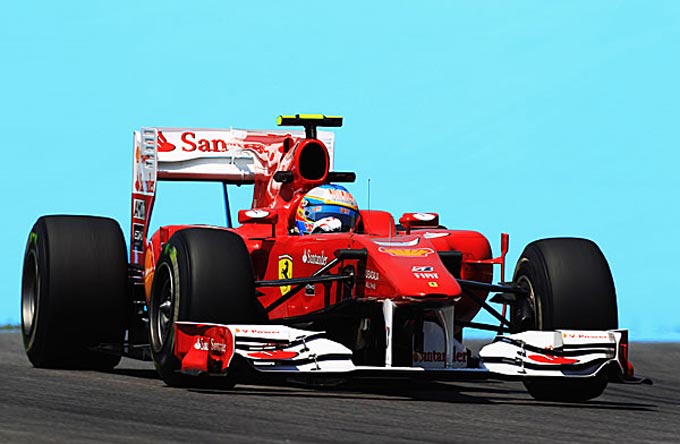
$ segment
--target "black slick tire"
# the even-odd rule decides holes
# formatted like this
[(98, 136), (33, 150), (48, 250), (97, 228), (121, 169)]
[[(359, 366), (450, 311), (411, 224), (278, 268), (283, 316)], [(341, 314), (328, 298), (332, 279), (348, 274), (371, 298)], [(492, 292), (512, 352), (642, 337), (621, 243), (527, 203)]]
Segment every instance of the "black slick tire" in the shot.
[[(253, 272), (248, 251), (241, 237), (230, 231), (206, 228), (188, 228), (175, 233), (164, 246), (155, 269), (149, 307), (150, 321), (150, 342), (153, 360), (160, 377), (170, 386), (187, 386), (204, 385), (207, 380), (185, 375), (179, 372), (181, 364), (174, 354), (174, 322), (183, 321), (229, 324), (257, 324), (266, 322), (267, 317), (256, 299)], [(208, 385), (215, 383), (221, 386), (233, 385), (233, 380), (228, 376), (214, 379)]]
[[(522, 325), (522, 330), (551, 330), (562, 329), (585, 330), (606, 330), (618, 328), (616, 293), (609, 265), (598, 246), (590, 240), (577, 238), (555, 238), (534, 241), (525, 248), (516, 266), (513, 282), (529, 291), (529, 297), (512, 309), (513, 323)], [(607, 379), (602, 375), (595, 378), (573, 381), (526, 381), (525, 385), (532, 397), (539, 400), (572, 402), (586, 401), (598, 396), (606, 389)]]
[[(127, 253), (123, 235), (117, 222), (108, 218), (85, 216), (46, 216), (38, 219), (30, 232), (25, 251), (22, 279), (22, 334), (25, 350), (30, 361), (35, 367), (46, 368), (111, 369), (119, 363), (124, 336), (127, 293)], [(109, 347), (109, 352), (99, 351), (95, 348), (103, 344)]]

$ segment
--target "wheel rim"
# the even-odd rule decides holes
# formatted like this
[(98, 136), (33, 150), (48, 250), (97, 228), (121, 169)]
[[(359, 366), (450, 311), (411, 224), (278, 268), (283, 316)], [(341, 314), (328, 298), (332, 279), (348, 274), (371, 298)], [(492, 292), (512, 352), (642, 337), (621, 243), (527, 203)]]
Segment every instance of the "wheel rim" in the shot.
[(153, 296), (154, 302), (154, 309), (152, 313), (151, 340), (154, 351), (159, 352), (167, 341), (172, 329), (173, 324), (174, 292), (174, 283), (171, 271), (167, 264), (162, 264), (156, 271), (156, 290)]
[(526, 275), (522, 275), (517, 278), (517, 284), (528, 291), (529, 302), (534, 315), (535, 328), (539, 330), (543, 330), (542, 315), (542, 311), (540, 301), (538, 298), (536, 298), (533, 285), (530, 279)]
[(24, 268), (24, 273), (22, 281), (22, 328), (25, 336), (30, 336), (34, 327), (40, 289), (40, 276), (37, 258), (34, 251), (29, 251)]

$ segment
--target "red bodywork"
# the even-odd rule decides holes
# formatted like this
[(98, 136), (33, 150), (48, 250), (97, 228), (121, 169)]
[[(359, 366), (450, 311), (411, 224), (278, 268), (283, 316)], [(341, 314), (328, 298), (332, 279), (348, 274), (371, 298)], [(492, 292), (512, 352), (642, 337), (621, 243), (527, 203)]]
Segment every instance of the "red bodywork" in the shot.
[[(434, 230), (408, 234), (398, 233), (391, 237), (366, 232), (360, 233), (329, 233), (309, 236), (289, 235), (282, 237), (259, 237), (264, 233), (246, 224), (233, 230), (243, 237), (250, 252), (257, 280), (272, 280), (310, 276), (333, 257), (333, 251), (340, 249), (365, 249), (369, 252), (366, 272), (363, 277), (358, 277), (356, 287), (351, 294), (354, 298), (379, 300), (389, 298), (394, 300), (397, 304), (448, 299), (455, 301), (459, 319), (471, 320), (481, 307), (466, 298), (461, 298), (461, 288), (439, 258), (437, 252), (454, 250), (464, 252), (464, 259), (459, 275), (463, 279), (490, 283), (493, 275), (491, 263), (478, 261), (492, 258), (488, 241), (479, 233), (472, 231), (450, 230)], [(314, 291), (302, 291), (269, 313), (271, 319), (289, 318), (319, 311), (341, 302), (341, 293), (334, 283), (330, 288), (322, 284), (314, 284)], [(145, 282), (147, 303), (150, 293), (154, 265), (164, 243), (175, 231), (190, 227), (186, 225), (174, 225), (161, 228), (153, 235), (147, 248)], [(286, 288), (266, 287), (259, 290), (263, 295), (258, 298), (265, 309), (285, 294)], [(418, 241), (415, 247), (391, 246), (381, 246), (375, 242), (393, 243), (408, 243)], [(286, 275), (280, 275), (279, 263), (283, 267), (288, 259), (292, 263)], [(432, 239), (423, 238), (425, 233), (442, 233), (447, 235)], [(376, 212), (362, 211), (362, 216)], [(267, 227), (266, 231), (271, 235), (271, 228)], [(482, 292), (478, 295), (484, 297), (486, 293)], [(311, 264), (310, 257), (315, 257)]]
[[(437, 214), (405, 213), (398, 228), (392, 215), (383, 211), (360, 211), (360, 221), (354, 231), (346, 233), (328, 233), (302, 236), (291, 233), (296, 208), (306, 192), (317, 186), (331, 181), (329, 153), (322, 140), (276, 134), (268, 136), (260, 134), (249, 138), (240, 148), (251, 153), (267, 166), (249, 182), (254, 184), (253, 210), (240, 210), (238, 217), (240, 226), (231, 230), (242, 237), (250, 253), (256, 280), (261, 281), (308, 277), (335, 258), (335, 252), (342, 249), (367, 250), (365, 269), (359, 268), (350, 290), (339, 282), (311, 284), (282, 303), (276, 303), (290, 290), (290, 286), (258, 288), (258, 298), (271, 319), (286, 319), (321, 312), (348, 299), (377, 300), (392, 299), (397, 305), (427, 303), (455, 303), (457, 319), (470, 321), (481, 308), (478, 304), (465, 297), (456, 278), (488, 283), (493, 279), (493, 264), (503, 264), (507, 245), (507, 237), (500, 257), (493, 259), (489, 243), (483, 235), (473, 231), (450, 230), (440, 227)], [(164, 243), (177, 231), (190, 226), (186, 225), (163, 226), (147, 240), (146, 232), (155, 195), (155, 183), (150, 184), (151, 193), (139, 194), (139, 188), (133, 192), (133, 202), (143, 199), (147, 207), (143, 219), (133, 217), (133, 234), (136, 240), (140, 237), (139, 228), (143, 222), (143, 252), (131, 242), (131, 264), (144, 265), (144, 279), (146, 299), (148, 304), (155, 266)], [(224, 178), (192, 173), (170, 172), (159, 169), (157, 179), (215, 180), (228, 181)], [(439, 255), (455, 251), (459, 258), (454, 270), (446, 266)], [(158, 130), (158, 154), (171, 152), (174, 148)], [(328, 272), (338, 273), (348, 266), (356, 266), (357, 260), (343, 260)], [(283, 181), (274, 178), (274, 173), (283, 171), (289, 176)], [(486, 291), (478, 291), (477, 296), (486, 299)]]

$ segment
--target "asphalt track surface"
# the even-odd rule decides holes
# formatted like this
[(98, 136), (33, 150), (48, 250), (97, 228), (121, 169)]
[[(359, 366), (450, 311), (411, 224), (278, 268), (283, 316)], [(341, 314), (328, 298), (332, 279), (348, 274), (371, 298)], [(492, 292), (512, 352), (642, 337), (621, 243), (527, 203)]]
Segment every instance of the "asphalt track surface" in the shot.
[(520, 383), (498, 382), (457, 383), (362, 385), (321, 389), (292, 386), (238, 386), (232, 390), (168, 388), (156, 375), (151, 363), (125, 359), (111, 373), (33, 369), (24, 354), (18, 332), (0, 333), (0, 443), (85, 442), (297, 443), (378, 442), (401, 443), (507, 442), (540, 443), (553, 442), (680, 443), (680, 344), (633, 343), (631, 351), (637, 372), (654, 379), (654, 386), (609, 385), (603, 396), (587, 403), (575, 404), (538, 402), (531, 399)]

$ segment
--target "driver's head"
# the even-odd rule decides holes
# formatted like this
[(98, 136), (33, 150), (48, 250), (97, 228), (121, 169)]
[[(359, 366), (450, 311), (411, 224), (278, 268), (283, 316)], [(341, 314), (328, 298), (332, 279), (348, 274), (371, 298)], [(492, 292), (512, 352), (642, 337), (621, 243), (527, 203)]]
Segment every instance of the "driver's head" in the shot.
[(319, 232), (347, 232), (355, 227), (358, 216), (358, 207), (354, 198), (343, 186), (328, 184), (313, 188), (304, 196), (297, 208), (295, 220), (295, 227), (301, 235)]

